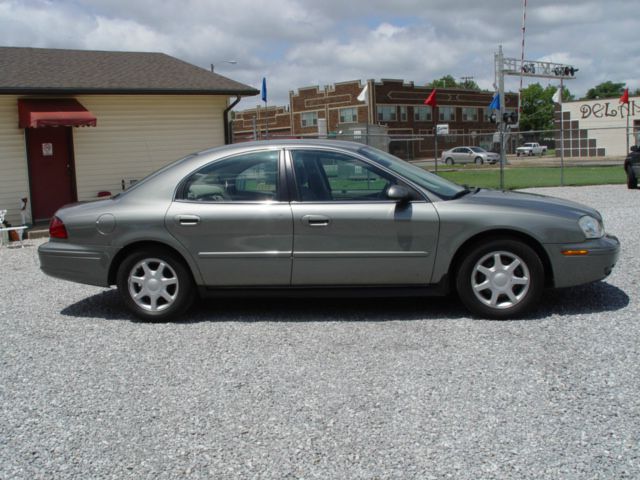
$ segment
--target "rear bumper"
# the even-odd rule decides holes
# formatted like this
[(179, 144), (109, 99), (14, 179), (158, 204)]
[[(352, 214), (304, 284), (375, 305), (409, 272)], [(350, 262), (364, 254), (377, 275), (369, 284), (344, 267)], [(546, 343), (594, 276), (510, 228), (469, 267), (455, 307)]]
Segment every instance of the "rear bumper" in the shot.
[(48, 275), (70, 281), (99, 286), (109, 286), (108, 279), (108, 274), (111, 256), (105, 250), (99, 249), (95, 246), (83, 246), (51, 241), (41, 245), (38, 249), (41, 270)]
[[(590, 240), (577, 244), (546, 244), (545, 248), (550, 258), (553, 271), (554, 286), (560, 288), (580, 285), (600, 280), (608, 276), (618, 260), (620, 248), (620, 243), (616, 236), (607, 235), (599, 239)], [(566, 256), (561, 253), (566, 250), (588, 250), (589, 254), (578, 256)]]

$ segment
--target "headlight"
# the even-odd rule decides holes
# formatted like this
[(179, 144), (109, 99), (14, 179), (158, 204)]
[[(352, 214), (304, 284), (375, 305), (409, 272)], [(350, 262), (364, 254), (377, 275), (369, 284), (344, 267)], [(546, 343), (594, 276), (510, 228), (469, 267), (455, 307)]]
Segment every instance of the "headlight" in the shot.
[(604, 234), (604, 227), (602, 223), (594, 217), (588, 216), (582, 216), (578, 222), (580, 227), (584, 234), (587, 239), (601, 238)]

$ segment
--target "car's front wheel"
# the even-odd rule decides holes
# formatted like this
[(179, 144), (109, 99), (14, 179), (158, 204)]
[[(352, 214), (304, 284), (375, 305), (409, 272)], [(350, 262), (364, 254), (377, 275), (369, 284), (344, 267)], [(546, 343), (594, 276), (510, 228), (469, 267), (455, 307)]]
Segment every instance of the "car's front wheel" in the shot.
[(544, 288), (544, 268), (540, 259), (534, 250), (523, 242), (511, 239), (494, 239), (483, 242), (469, 250), (460, 264), (456, 278), (456, 289), (463, 304), (472, 312), (484, 318), (502, 319), (518, 317), (530, 310), (538, 301)]
[(143, 250), (135, 251), (125, 258), (118, 269), (117, 280), (117, 286), (120, 294), (127, 308), (139, 318), (149, 321), (166, 321), (174, 318), (184, 313), (192, 305), (195, 295), (195, 291), (193, 279), (184, 262), (173, 254), (161, 248), (151, 248)]
[(445, 164), (448, 165), (453, 165), (454, 163), (453, 158), (449, 157), (448, 156), (445, 160)]
[(485, 162), (484, 161), (482, 157), (476, 157), (475, 160), (475, 164), (477, 165), (481, 165)]

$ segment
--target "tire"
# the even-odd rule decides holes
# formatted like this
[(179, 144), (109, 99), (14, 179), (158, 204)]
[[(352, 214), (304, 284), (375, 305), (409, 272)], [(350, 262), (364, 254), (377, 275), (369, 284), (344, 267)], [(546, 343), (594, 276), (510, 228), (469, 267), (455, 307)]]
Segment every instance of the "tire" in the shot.
[(445, 164), (448, 165), (453, 165), (454, 163), (453, 159), (450, 157), (449, 157), (445, 159)]
[(476, 165), (483, 165), (484, 161), (481, 157), (476, 157), (475, 160), (474, 159)]
[(638, 187), (638, 180), (633, 171), (631, 167), (627, 167), (627, 188), (630, 189), (637, 189)]
[(460, 299), (468, 310), (482, 318), (503, 319), (520, 317), (537, 304), (544, 289), (544, 268), (540, 259), (533, 249), (520, 241), (512, 239), (493, 239), (484, 241), (467, 252), (460, 264), (456, 277), (456, 289)]
[(195, 297), (195, 287), (191, 273), (181, 259), (163, 248), (155, 247), (133, 252), (123, 260), (118, 269), (117, 276), (117, 286), (120, 294), (126, 306), (135, 316), (146, 321), (160, 322), (171, 320), (185, 313), (191, 305)]

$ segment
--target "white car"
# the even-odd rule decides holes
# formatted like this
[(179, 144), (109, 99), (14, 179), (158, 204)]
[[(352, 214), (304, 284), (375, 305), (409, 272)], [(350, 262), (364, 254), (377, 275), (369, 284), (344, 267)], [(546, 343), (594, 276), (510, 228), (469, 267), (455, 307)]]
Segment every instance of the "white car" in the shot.
[(443, 152), (441, 157), (443, 162), (448, 165), (468, 163), (474, 163), (480, 165), (486, 163), (494, 164), (500, 160), (500, 155), (496, 153), (487, 151), (481, 147), (473, 146), (461, 146)]
[(525, 143), (520, 147), (517, 148), (516, 151), (517, 156), (525, 155), (526, 156), (540, 155), (541, 156), (546, 154), (547, 150), (547, 146), (534, 142), (528, 142), (530, 143)]

